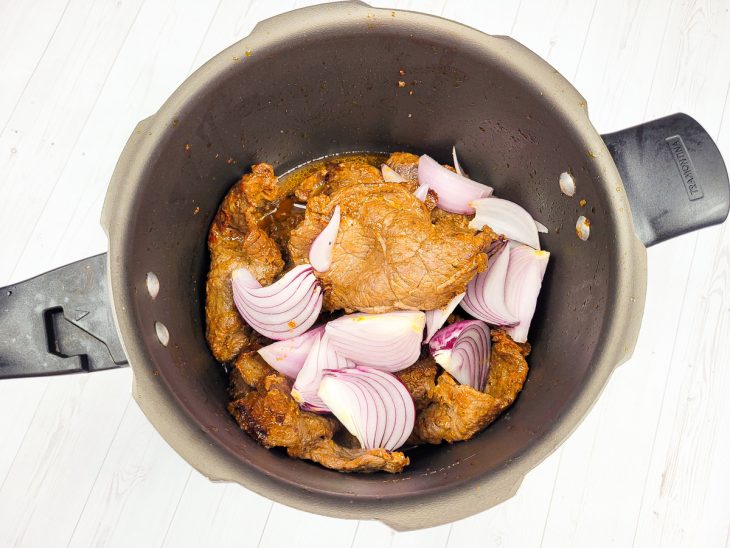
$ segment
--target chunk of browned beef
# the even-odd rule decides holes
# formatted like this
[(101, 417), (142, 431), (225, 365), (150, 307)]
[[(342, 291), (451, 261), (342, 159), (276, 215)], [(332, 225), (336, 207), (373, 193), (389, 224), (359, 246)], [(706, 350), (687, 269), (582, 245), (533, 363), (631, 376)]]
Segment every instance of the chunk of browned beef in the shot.
[(290, 233), (289, 252), (294, 263), (306, 263), (311, 243), (326, 225), (338, 204), (341, 210), (341, 223), (332, 254), (332, 264), (328, 272), (318, 274), (325, 289), (324, 307), (329, 310), (343, 309), (348, 312), (357, 311), (378, 313), (400, 309), (429, 310), (444, 306), (456, 295), (464, 291), (467, 284), (476, 274), (486, 268), (487, 258), (485, 252), (495, 235), (489, 232), (478, 232), (455, 223), (433, 222), (428, 208), (400, 183), (374, 183), (365, 185), (349, 185), (334, 191), (331, 195), (321, 194), (310, 199), (304, 221)]
[[(315, 166), (298, 182), (282, 189), (269, 164), (258, 164), (228, 192), (211, 226), (208, 242), (211, 254), (211, 265), (206, 290), (207, 337), (212, 351), (221, 362), (235, 360), (231, 374), (231, 402), (228, 409), (242, 429), (267, 448), (283, 447), (290, 456), (312, 460), (330, 468), (347, 472), (400, 471), (410, 462), (403, 452), (360, 449), (356, 438), (343, 429), (337, 419), (303, 411), (291, 396), (291, 382), (269, 366), (253, 351), (265, 342), (242, 321), (234, 306), (230, 278), (234, 268), (247, 267), (263, 285), (274, 281), (287, 265), (306, 263), (311, 243), (326, 225), (336, 205), (341, 206), (342, 218), (329, 272), (318, 274), (325, 289), (325, 310), (381, 312), (397, 309), (430, 309), (440, 307), (462, 291), (471, 278), (486, 267), (487, 254), (497, 243), (497, 236), (487, 228), (477, 233), (468, 227), (469, 218), (433, 209), (438, 197), (432, 192), (424, 205), (411, 194), (417, 185), (417, 156), (395, 152), (387, 163), (409, 180), (405, 183), (385, 183), (374, 159), (350, 158)], [(483, 393), (459, 384), (429, 357), (396, 374), (414, 398), (418, 416), (409, 444), (451, 442), (471, 438), (513, 403), (526, 378), (529, 345), (517, 345), (502, 330), (492, 330), (493, 345), (487, 386)], [(303, 221), (291, 206), (291, 192), (309, 203)], [(288, 246), (282, 257), (281, 245)]]
[(301, 455), (290, 453), (291, 455), (312, 460), (328, 468), (346, 472), (369, 472), (380, 471), (395, 473), (402, 471), (409, 463), (409, 459), (403, 452), (380, 449), (365, 450), (348, 448), (339, 445), (330, 439), (324, 439), (311, 447)]
[(290, 382), (267, 365), (256, 352), (244, 352), (238, 358), (231, 373), (231, 392), (235, 398), (227, 408), (241, 427), (266, 448), (283, 447), (293, 457), (312, 460), (326, 467), (347, 472), (400, 471), (410, 462), (402, 452), (392, 452), (381, 449), (366, 450), (342, 446), (332, 439), (339, 427), (339, 423), (334, 418), (303, 411), (291, 396)]
[(303, 168), (308, 169), (308, 173), (302, 179), (296, 187), (294, 191), (296, 197), (300, 200), (304, 202), (321, 193), (325, 187), (328, 169), (326, 164), (317, 166), (316, 169), (310, 168)]
[(401, 382), (405, 385), (412, 397), (417, 411), (419, 411), (427, 406), (431, 401), (431, 394), (436, 385), (436, 377), (439, 371), (439, 367), (430, 355), (421, 359), (411, 366), (395, 374)]
[(327, 169), (326, 184), (324, 190), (324, 194), (331, 194), (339, 189), (355, 185), (363, 185), (374, 184), (383, 182), (382, 173), (377, 167), (359, 159), (345, 159), (328, 162)]
[(225, 362), (232, 360), (249, 344), (251, 332), (238, 313), (234, 305), (231, 283), (231, 272), (238, 268), (245, 267), (264, 285), (272, 282), (282, 271), (284, 264), (278, 246), (259, 225), (270, 204), (279, 198), (278, 182), (270, 164), (257, 164), (252, 167), (252, 171), (235, 184), (226, 196), (213, 221), (208, 238), (208, 245), (211, 256), (211, 265), (206, 284), (206, 336), (213, 355), (220, 361)]
[(418, 167), (419, 157), (413, 154), (404, 152), (395, 152), (390, 155), (385, 163), (400, 175), (407, 180), (414, 181), (418, 181)]
[(263, 388), (263, 384), (266, 378), (271, 375), (278, 375), (277, 371), (267, 364), (256, 351), (248, 350), (239, 354), (234, 363), (229, 375), (230, 385), (230, 392), (233, 399), (237, 399), (247, 394), (253, 390), (258, 390)]
[(492, 333), (492, 348), (487, 385), (483, 393), (468, 386), (459, 384), (446, 372), (442, 372), (435, 387), (430, 392), (430, 404), (418, 413), (414, 431), (408, 443), (428, 443), (437, 444), (443, 441), (452, 442), (469, 439), (492, 422), (508, 407), (512, 404), (523, 386), (528, 370), (525, 358), (529, 351), (529, 345), (518, 345), (502, 330), (494, 329)]
[[(368, 157), (356, 157), (350, 158), (346, 157), (329, 161), (322, 165), (310, 168), (308, 173), (302, 179), (295, 190), (295, 194), (301, 201), (307, 201), (318, 194), (331, 194), (339, 189), (354, 185), (361, 185), (375, 184), (384, 182), (381, 171), (377, 166), (367, 161)], [(417, 183), (409, 181), (402, 184), (411, 191), (417, 188)], [(377, 159), (374, 155), (373, 160)]]
[(264, 378), (260, 387), (250, 391), (229, 404), (229, 410), (241, 427), (266, 448), (283, 447), (299, 454), (308, 447), (324, 439), (330, 439), (334, 434), (336, 423), (332, 418), (318, 415), (301, 410), (296, 402), (291, 398), (289, 384), (283, 376), (273, 373)]
[(458, 384), (448, 372), (442, 372), (438, 379), (437, 385), (431, 394), (431, 403), (417, 415), (415, 428), (409, 442), (414, 444), (427, 443), (437, 444), (443, 441), (451, 442), (465, 440), (470, 438), (485, 427), (496, 418), (500, 411), (498, 403), (491, 395), (476, 390), (468, 386)]

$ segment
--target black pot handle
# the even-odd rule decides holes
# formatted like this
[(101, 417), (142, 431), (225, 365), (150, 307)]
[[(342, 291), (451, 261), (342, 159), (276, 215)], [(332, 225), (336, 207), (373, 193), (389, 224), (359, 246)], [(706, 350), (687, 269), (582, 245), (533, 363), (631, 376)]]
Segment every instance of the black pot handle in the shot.
[(636, 233), (647, 247), (688, 232), (724, 222), (730, 208), (730, 187), (727, 170), (720, 151), (711, 137), (697, 121), (685, 114), (678, 113), (666, 117), (602, 136), (617, 166), (630, 202)]
[(59, 268), (23, 282), (0, 289), (0, 379), (102, 370), (128, 365), (116, 330), (107, 290), (106, 254), (101, 254)]

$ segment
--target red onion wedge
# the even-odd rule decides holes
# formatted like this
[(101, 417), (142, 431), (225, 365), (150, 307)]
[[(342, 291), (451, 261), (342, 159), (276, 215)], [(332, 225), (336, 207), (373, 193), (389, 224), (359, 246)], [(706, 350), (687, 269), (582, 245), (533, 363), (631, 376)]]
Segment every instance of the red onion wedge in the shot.
[(495, 233), (503, 235), (511, 240), (526, 244), (536, 249), (540, 248), (537, 225), (529, 213), (516, 203), (496, 197), (491, 197), (472, 201), (470, 205), (475, 208), (476, 215), (469, 225), (472, 229), (480, 230), (487, 224)]
[(427, 155), (422, 155), (419, 160), (418, 175), (420, 185), (427, 184), (439, 197), (437, 207), (453, 213), (472, 214), (476, 210), (469, 203), (491, 195), (493, 191), (492, 187), (475, 182), (444, 167)]
[(299, 265), (288, 272), (279, 280), (268, 286), (262, 287), (246, 268), (237, 269), (232, 274), (232, 283), (234, 302), (240, 314), (251, 327), (262, 335), (275, 340), (291, 339), (306, 332), (316, 321), (322, 306), (322, 290), (310, 265)]
[(419, 357), (425, 322), (425, 314), (420, 311), (396, 311), (382, 314), (357, 313), (346, 315), (329, 322), (326, 326), (326, 331), (332, 345), (338, 353), (360, 365), (368, 366), (390, 372), (396, 372), (412, 365)]
[(509, 246), (504, 246), (490, 260), (488, 270), (478, 274), (468, 285), (466, 293), (461, 305), (464, 310), (473, 317), (484, 321), (491, 325), (498, 326), (513, 326), (517, 324), (518, 320), (505, 303), (505, 287), (510, 257)]
[(308, 355), (318, 336), (321, 336), (324, 332), (324, 326), (320, 326), (294, 338), (278, 341), (261, 348), (257, 352), (269, 365), (284, 375), (290, 378), (296, 378), (303, 366)]
[(425, 312), (426, 318), (426, 337), (423, 343), (426, 344), (430, 341), (434, 334), (441, 328), (448, 318), (464, 297), (466, 293), (462, 293), (457, 295), (448, 302), (446, 306), (439, 309), (431, 310)]
[(404, 385), (394, 375), (372, 368), (360, 366), (354, 368), (324, 372), (318, 395), (348, 431), (358, 439), (362, 448), (367, 450), (381, 448), (392, 451), (403, 445), (413, 430), (416, 415), (414, 403), (410, 394)]
[(452, 146), (452, 152), (453, 166), (456, 171), (458, 175), (466, 177), (465, 173), (461, 167), (457, 157), (456, 149), (455, 146)]
[(406, 179), (386, 164), (381, 164), (381, 171), (383, 178), (385, 182), (393, 182), (397, 183), (406, 182)]
[(505, 286), (505, 304), (515, 315), (519, 321), (517, 325), (507, 329), (507, 333), (511, 336), (514, 341), (519, 343), (526, 342), (531, 321), (535, 311), (538, 296), (546, 269), (550, 254), (546, 251), (535, 250), (525, 245), (516, 245), (509, 248), (510, 257)]
[(491, 340), (489, 327), (481, 320), (465, 320), (450, 325), (437, 332), (429, 343), (429, 348), (435, 361), (454, 377), (461, 384), (470, 386), (482, 392), (486, 384), (491, 350)]
[(302, 367), (297, 376), (292, 389), (291, 394), (304, 410), (320, 413), (329, 412), (329, 407), (317, 396), (323, 372), (329, 370), (343, 369), (356, 365), (350, 361), (337, 354), (332, 346), (326, 333), (320, 332), (315, 336), (313, 345)]
[(425, 184), (421, 184), (413, 193), (416, 198), (423, 202), (425, 202), (426, 199), (428, 194), (429, 189), (429, 185)]
[(315, 239), (311, 245), (309, 252), (309, 260), (312, 267), (319, 272), (326, 272), (330, 268), (332, 260), (332, 250), (338, 235), (340, 220), (340, 207), (337, 205), (327, 225)]

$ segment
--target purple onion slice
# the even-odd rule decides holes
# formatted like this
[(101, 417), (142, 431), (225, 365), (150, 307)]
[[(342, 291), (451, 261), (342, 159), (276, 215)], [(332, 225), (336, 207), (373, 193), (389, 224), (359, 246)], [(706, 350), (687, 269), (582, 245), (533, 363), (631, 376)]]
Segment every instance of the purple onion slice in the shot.
[(414, 428), (416, 415), (414, 403), (410, 394), (404, 385), (392, 374), (373, 368), (359, 366), (352, 368), (325, 372), (319, 388), (319, 396), (346, 429), (359, 440), (362, 448), (367, 450), (381, 448), (392, 451), (404, 444)]
[(268, 286), (262, 287), (249, 271), (244, 268), (239, 268), (232, 273), (232, 286), (235, 305), (244, 320), (255, 330), (266, 337), (276, 340), (290, 339), (305, 333), (316, 321), (322, 306), (322, 289), (310, 265), (300, 265), (288, 272), (279, 280)]
[(470, 386), (480, 391), (484, 390), (489, 369), (491, 346), (490, 330), (485, 322), (478, 320), (464, 320), (450, 325), (437, 332), (429, 343), (429, 348), (435, 361), (454, 377), (461, 384)]

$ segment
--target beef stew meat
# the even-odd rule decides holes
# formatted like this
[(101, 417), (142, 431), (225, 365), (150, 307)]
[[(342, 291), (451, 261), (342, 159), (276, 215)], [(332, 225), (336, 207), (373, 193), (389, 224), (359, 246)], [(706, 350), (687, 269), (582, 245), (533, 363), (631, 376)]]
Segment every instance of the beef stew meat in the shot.
[[(418, 156), (401, 152), (390, 155), (356, 155), (309, 164), (279, 181), (270, 165), (258, 164), (229, 190), (212, 224), (208, 240), (211, 257), (206, 304), (207, 340), (215, 358), (231, 365), (231, 402), (227, 408), (240, 427), (266, 448), (283, 447), (289, 456), (311, 460), (329, 468), (346, 472), (401, 471), (410, 461), (402, 451), (364, 450), (335, 417), (304, 411), (291, 395), (292, 381), (274, 370), (255, 351), (269, 341), (248, 327), (237, 311), (232, 297), (231, 272), (245, 266), (263, 286), (271, 283), (295, 265), (306, 263), (310, 246), (328, 222), (336, 206), (340, 205), (341, 221), (329, 271), (317, 274), (324, 291), (324, 310), (336, 313), (357, 311), (375, 313), (397, 310), (430, 310), (444, 306), (464, 289), (473, 276), (487, 268), (487, 251), (498, 238), (487, 226), (481, 232), (468, 228), (469, 218), (434, 208), (438, 198), (431, 192), (424, 203), (412, 195), (418, 184)], [(448, 443), (470, 439), (513, 403), (526, 379), (529, 344), (517, 344), (502, 330), (492, 328), (492, 350), (486, 388), (482, 392), (458, 383), (428, 355), (396, 374), (413, 397), (417, 414), (415, 426), (407, 445)], [(399, 183), (384, 182), (379, 165), (384, 162), (406, 180)]]
[(282, 447), (293, 457), (312, 460), (333, 469), (351, 472), (385, 471), (398, 472), (408, 465), (409, 459), (401, 452), (390, 452), (382, 449), (366, 450), (346, 447), (335, 442), (333, 438), (340, 426), (335, 418), (303, 411), (291, 396), (291, 383), (265, 363), (256, 352), (244, 352), (237, 359), (231, 374), (233, 399), (228, 408), (240, 427), (267, 448)]
[(328, 195), (321, 194), (308, 200), (305, 220), (290, 234), (289, 251), (295, 264), (308, 263), (308, 252), (313, 241), (326, 225), (335, 207), (339, 204), (343, 220), (340, 225), (338, 244), (333, 248), (332, 267), (319, 277), (325, 289), (325, 309), (377, 313), (399, 310), (431, 310), (445, 306), (454, 296), (465, 291), (467, 283), (478, 273), (486, 269), (487, 257), (485, 252), (495, 238), (493, 233), (474, 230), (449, 223), (432, 223), (431, 214), (423, 203), (403, 184), (382, 182), (341, 187)]
[[(478, 391), (469, 386), (458, 384), (450, 374), (445, 371), (441, 371), (435, 386), (429, 389), (427, 403), (418, 415), (415, 427), (409, 442), (413, 444), (463, 441), (469, 439), (492, 422), (508, 407), (514, 402), (526, 379), (528, 367), (525, 358), (529, 353), (529, 345), (520, 345), (512, 341), (503, 330), (492, 329), (492, 348), (487, 385), (484, 391)], [(406, 383), (412, 394), (419, 394)], [(410, 368), (418, 367), (418, 363)]]
[(231, 274), (236, 268), (244, 267), (251, 271), (262, 285), (271, 284), (284, 269), (284, 263), (279, 246), (260, 225), (266, 209), (280, 198), (280, 188), (272, 167), (266, 163), (252, 166), (252, 172), (243, 176), (227, 194), (209, 230), (208, 245), (211, 257), (211, 263), (206, 286), (206, 299), (207, 341), (215, 358), (222, 362), (233, 360), (243, 349), (248, 347), (255, 335), (239, 315), (234, 305), (231, 284)]

